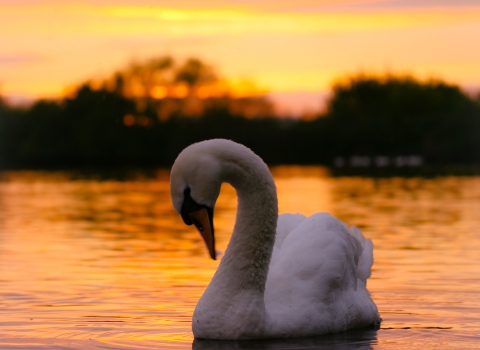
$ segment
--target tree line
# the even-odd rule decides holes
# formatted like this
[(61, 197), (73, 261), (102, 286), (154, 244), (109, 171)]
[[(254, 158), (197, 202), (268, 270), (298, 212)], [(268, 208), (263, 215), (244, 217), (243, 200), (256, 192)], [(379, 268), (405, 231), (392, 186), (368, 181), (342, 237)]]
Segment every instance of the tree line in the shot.
[(310, 120), (275, 117), (273, 105), (265, 96), (240, 94), (231, 87), (206, 64), (194, 58), (178, 65), (168, 56), (141, 63), (136, 63), (100, 82), (87, 82), (78, 86), (71, 95), (57, 101), (39, 100), (28, 108), (12, 107), (0, 98), (0, 168), (55, 168), (169, 166), (181, 150), (191, 143), (211, 138), (228, 138), (244, 144), (254, 150), (269, 164), (317, 164), (332, 165), (335, 157), (420, 155), (426, 164), (480, 164), (480, 101), (465, 94), (459, 87), (440, 81), (420, 81), (412, 77), (387, 75), (383, 76), (355, 75), (336, 82), (325, 112)]

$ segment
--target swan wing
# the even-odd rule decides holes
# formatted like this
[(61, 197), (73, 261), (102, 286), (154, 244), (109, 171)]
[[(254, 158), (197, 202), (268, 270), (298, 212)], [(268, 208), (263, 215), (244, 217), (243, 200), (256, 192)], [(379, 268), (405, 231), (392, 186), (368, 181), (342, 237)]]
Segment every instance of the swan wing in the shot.
[(269, 270), (265, 292), (265, 302), (268, 313), (272, 318), (275, 329), (285, 336), (292, 334), (317, 334), (342, 330), (363, 323), (370, 324), (378, 313), (365, 287), (365, 281), (370, 275), (370, 270), (373, 260), (372, 253), (373, 247), (370, 241), (366, 241), (358, 229), (351, 228), (328, 213), (317, 213), (307, 218), (300, 215), (280, 215), (278, 223), (276, 241)]
[(301, 214), (293, 214), (288, 213), (279, 215), (277, 223), (276, 235), (275, 239), (274, 250), (278, 251), (281, 247), (285, 238), (289, 235), (289, 233), (297, 228), (306, 218), (306, 216)]

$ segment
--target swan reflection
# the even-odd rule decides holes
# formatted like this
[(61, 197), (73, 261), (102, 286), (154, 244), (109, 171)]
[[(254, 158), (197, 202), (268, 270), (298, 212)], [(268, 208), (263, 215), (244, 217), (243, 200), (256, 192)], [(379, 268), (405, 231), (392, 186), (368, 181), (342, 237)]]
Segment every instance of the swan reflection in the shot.
[(351, 349), (362, 350), (366, 350), (373, 349), (372, 345), (377, 344), (377, 336), (378, 328), (369, 328), (365, 329), (355, 329), (343, 332), (312, 337), (296, 338), (271, 339), (255, 340), (247, 340), (235, 341), (194, 339), (192, 346), (192, 350), (204, 350), (257, 349), (278, 349), (287, 350), (292, 349), (347, 350)]

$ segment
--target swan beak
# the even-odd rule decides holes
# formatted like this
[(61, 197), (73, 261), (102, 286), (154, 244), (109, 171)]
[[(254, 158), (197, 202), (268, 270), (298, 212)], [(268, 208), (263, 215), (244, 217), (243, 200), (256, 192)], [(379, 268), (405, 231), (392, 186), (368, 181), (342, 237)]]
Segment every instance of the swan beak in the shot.
[(213, 260), (216, 260), (215, 244), (214, 240), (213, 219), (213, 211), (204, 207), (199, 210), (191, 212), (187, 215), (189, 215), (204, 241), (206, 245), (210, 255)]

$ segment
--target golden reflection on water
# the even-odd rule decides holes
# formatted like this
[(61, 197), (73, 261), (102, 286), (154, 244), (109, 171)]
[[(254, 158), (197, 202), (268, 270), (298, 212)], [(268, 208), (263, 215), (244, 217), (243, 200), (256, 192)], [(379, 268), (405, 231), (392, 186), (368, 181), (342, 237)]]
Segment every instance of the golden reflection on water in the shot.
[[(168, 171), (125, 173), (119, 177), (60, 172), (4, 172), (0, 179), (0, 344), (12, 348), (178, 348), (191, 348), (190, 320), (195, 305), (218, 265), (218, 261), (211, 261), (194, 228), (185, 226), (170, 203)], [(316, 167), (278, 167), (272, 169), (278, 187), (280, 212), (299, 212), (307, 215), (320, 211), (328, 211), (350, 224), (358, 226), (375, 243), (375, 262), (369, 287), (384, 319), (382, 327), (370, 340), (366, 348), (445, 347), (471, 347), (480, 341), (480, 303), (477, 298), (480, 287), (480, 214), (480, 177), (406, 178), (375, 179), (369, 178), (331, 178), (324, 169)], [(215, 212), (217, 250), (224, 251), (235, 219), (236, 199), (234, 189), (224, 184)], [(339, 348), (350, 348), (348, 341)]]

